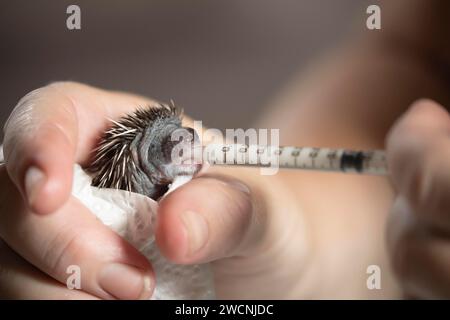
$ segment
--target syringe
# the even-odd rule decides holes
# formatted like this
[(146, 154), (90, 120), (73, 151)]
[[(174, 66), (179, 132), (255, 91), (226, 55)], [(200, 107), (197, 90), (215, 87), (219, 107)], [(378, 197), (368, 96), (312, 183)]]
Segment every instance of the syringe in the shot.
[[(352, 173), (374, 175), (387, 175), (388, 173), (385, 152), (381, 150), (359, 151), (344, 149), (284, 146), (284, 147), (267, 146), (235, 144), (209, 144), (202, 148), (203, 152), (203, 160), (212, 165), (233, 165), (259, 167), (275, 167), (283, 169), (297, 169), (336, 172)], [(2, 148), (0, 144), (0, 165), (4, 164)]]
[(283, 147), (233, 144), (210, 144), (203, 147), (203, 160), (213, 165), (235, 165), (261, 167), (272, 167), (311, 170), (352, 173), (375, 175), (387, 175), (388, 171), (385, 154), (384, 150), (357, 151), (345, 149), (315, 148), (311, 147), (297, 147), (287, 146)]

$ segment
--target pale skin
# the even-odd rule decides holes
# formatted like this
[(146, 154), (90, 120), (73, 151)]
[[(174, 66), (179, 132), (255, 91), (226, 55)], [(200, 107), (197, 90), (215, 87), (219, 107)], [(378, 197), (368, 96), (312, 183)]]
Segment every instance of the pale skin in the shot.
[[(440, 46), (442, 39), (434, 32), (427, 34), (393, 28), (412, 51), (405, 50), (384, 36), (352, 40), (305, 73), (274, 101), (259, 126), (267, 128), (280, 128), (282, 144), (370, 149), (387, 147), (391, 179), (386, 178), (290, 171), (283, 171), (274, 176), (261, 176), (256, 169), (213, 168), (172, 193), (161, 202), (156, 233), (158, 246), (170, 260), (180, 263), (212, 262), (218, 298), (398, 298), (406, 295), (417, 297), (450, 297), (449, 184), (449, 147), (450, 117), (443, 107), (430, 100), (413, 101), (421, 97), (431, 97), (445, 104), (449, 101), (448, 86), (429, 66), (429, 56), (450, 64), (447, 48)], [(0, 249), (0, 298), (38, 299), (134, 299), (150, 297), (155, 284), (151, 264), (126, 242), (93, 218), (92, 214), (70, 195), (73, 162), (85, 164), (99, 134), (107, 125), (107, 118), (117, 118), (140, 105), (154, 103), (151, 99), (127, 93), (106, 91), (82, 84), (61, 82), (39, 89), (19, 107), (6, 129), (5, 136), (6, 167), (0, 168), (0, 236), (3, 240)], [(65, 287), (66, 269), (69, 264), (79, 265), (84, 271), (81, 290), (69, 290)], [(366, 268), (374, 263), (382, 269), (382, 290), (368, 290)], [(399, 11), (396, 22), (423, 10), (423, 3), (408, 2), (409, 12)], [(424, 6), (444, 21), (442, 3), (430, 1)], [(419, 51), (427, 52), (426, 59), (410, 53)], [(26, 173), (30, 167), (37, 168), (32, 175)], [(129, 276), (115, 277), (114, 272)], [(401, 23), (402, 28), (408, 28), (408, 23)]]

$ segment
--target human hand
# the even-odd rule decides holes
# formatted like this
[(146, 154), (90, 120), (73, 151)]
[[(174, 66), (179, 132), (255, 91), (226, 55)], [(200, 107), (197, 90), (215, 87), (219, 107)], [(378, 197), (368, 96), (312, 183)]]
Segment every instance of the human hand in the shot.
[[(139, 105), (152, 103), (148, 100), (136, 96), (104, 91), (76, 83), (55, 83), (27, 94), (19, 103), (5, 127), (4, 153), (7, 167), (0, 168), (0, 236), (12, 250), (2, 252), (1, 293), (7, 297), (17, 298), (54, 297), (76, 297), (124, 298), (133, 299), (150, 297), (153, 287), (151, 283), (154, 278), (150, 263), (133, 247), (101, 223), (75, 198), (71, 196), (72, 178), (74, 162), (85, 164), (89, 159), (90, 150), (95, 146), (97, 134), (103, 131), (107, 118), (116, 118)], [(69, 265), (78, 265), (82, 271), (81, 283), (84, 293), (69, 291), (64, 284), (69, 276), (66, 272)], [(25, 264), (24, 260), (17, 260), (14, 256), (14, 251), (31, 264), (17, 269), (17, 264)], [(43, 286), (39, 279), (45, 279), (45, 290), (40, 290)], [(53, 281), (45, 274), (59, 281)], [(38, 272), (34, 267), (45, 273)]]
[(388, 225), (387, 239), (393, 267), (403, 289), (408, 296), (421, 298), (450, 298), (450, 158), (450, 116), (444, 108), (433, 101), (422, 100), (415, 103), (393, 128), (388, 138), (387, 149), (388, 159), (392, 180), (396, 188), (397, 194)]
[[(11, 249), (3, 245), (0, 263), (4, 271), (0, 277), (0, 295), (10, 298), (118, 298), (133, 299), (150, 297), (155, 283), (150, 263), (124, 240), (103, 225), (71, 194), (73, 163), (87, 164), (97, 138), (107, 125), (107, 118), (116, 119), (139, 106), (153, 104), (152, 100), (129, 94), (106, 91), (75, 83), (56, 83), (32, 92), (22, 99), (6, 126), (4, 148), (7, 171), (0, 167), (0, 236)], [(176, 263), (196, 263), (212, 261), (218, 298), (295, 298), (299, 290), (299, 269), (305, 257), (306, 237), (303, 221), (293, 197), (277, 176), (261, 177), (256, 169), (227, 169), (214, 168), (171, 193), (161, 200), (156, 229), (156, 240), (163, 254)], [(70, 291), (63, 285), (67, 278), (66, 268), (70, 265), (79, 265), (82, 271), (81, 286), (83, 291)], [(283, 203), (283, 210), (279, 210), (279, 203)]]

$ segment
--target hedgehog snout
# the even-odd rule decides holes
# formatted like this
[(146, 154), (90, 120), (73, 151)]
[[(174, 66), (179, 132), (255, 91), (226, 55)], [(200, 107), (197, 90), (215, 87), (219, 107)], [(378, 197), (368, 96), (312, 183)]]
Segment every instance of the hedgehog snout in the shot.
[(179, 175), (193, 175), (199, 171), (201, 167), (201, 162), (195, 157), (196, 153), (194, 151), (200, 144), (200, 140), (198, 135), (193, 128), (186, 127), (182, 127), (172, 131), (171, 134), (164, 139), (161, 146), (165, 164), (166, 162), (165, 169), (168, 175), (172, 179)]

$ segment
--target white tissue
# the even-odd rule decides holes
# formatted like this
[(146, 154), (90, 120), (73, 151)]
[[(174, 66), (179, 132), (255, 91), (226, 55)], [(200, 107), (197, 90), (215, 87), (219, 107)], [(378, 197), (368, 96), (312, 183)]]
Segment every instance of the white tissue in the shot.
[[(99, 188), (91, 186), (91, 178), (79, 165), (75, 165), (72, 194), (76, 197), (88, 208), (106, 225), (126, 239), (148, 258), (154, 269), (156, 276), (156, 287), (151, 300), (172, 299), (214, 299), (215, 295), (212, 274), (208, 264), (196, 265), (177, 265), (169, 262), (162, 256), (155, 242), (153, 228), (158, 206), (157, 202), (140, 194), (128, 192), (123, 190)], [(179, 186), (181, 182), (176, 182), (175, 184)]]

